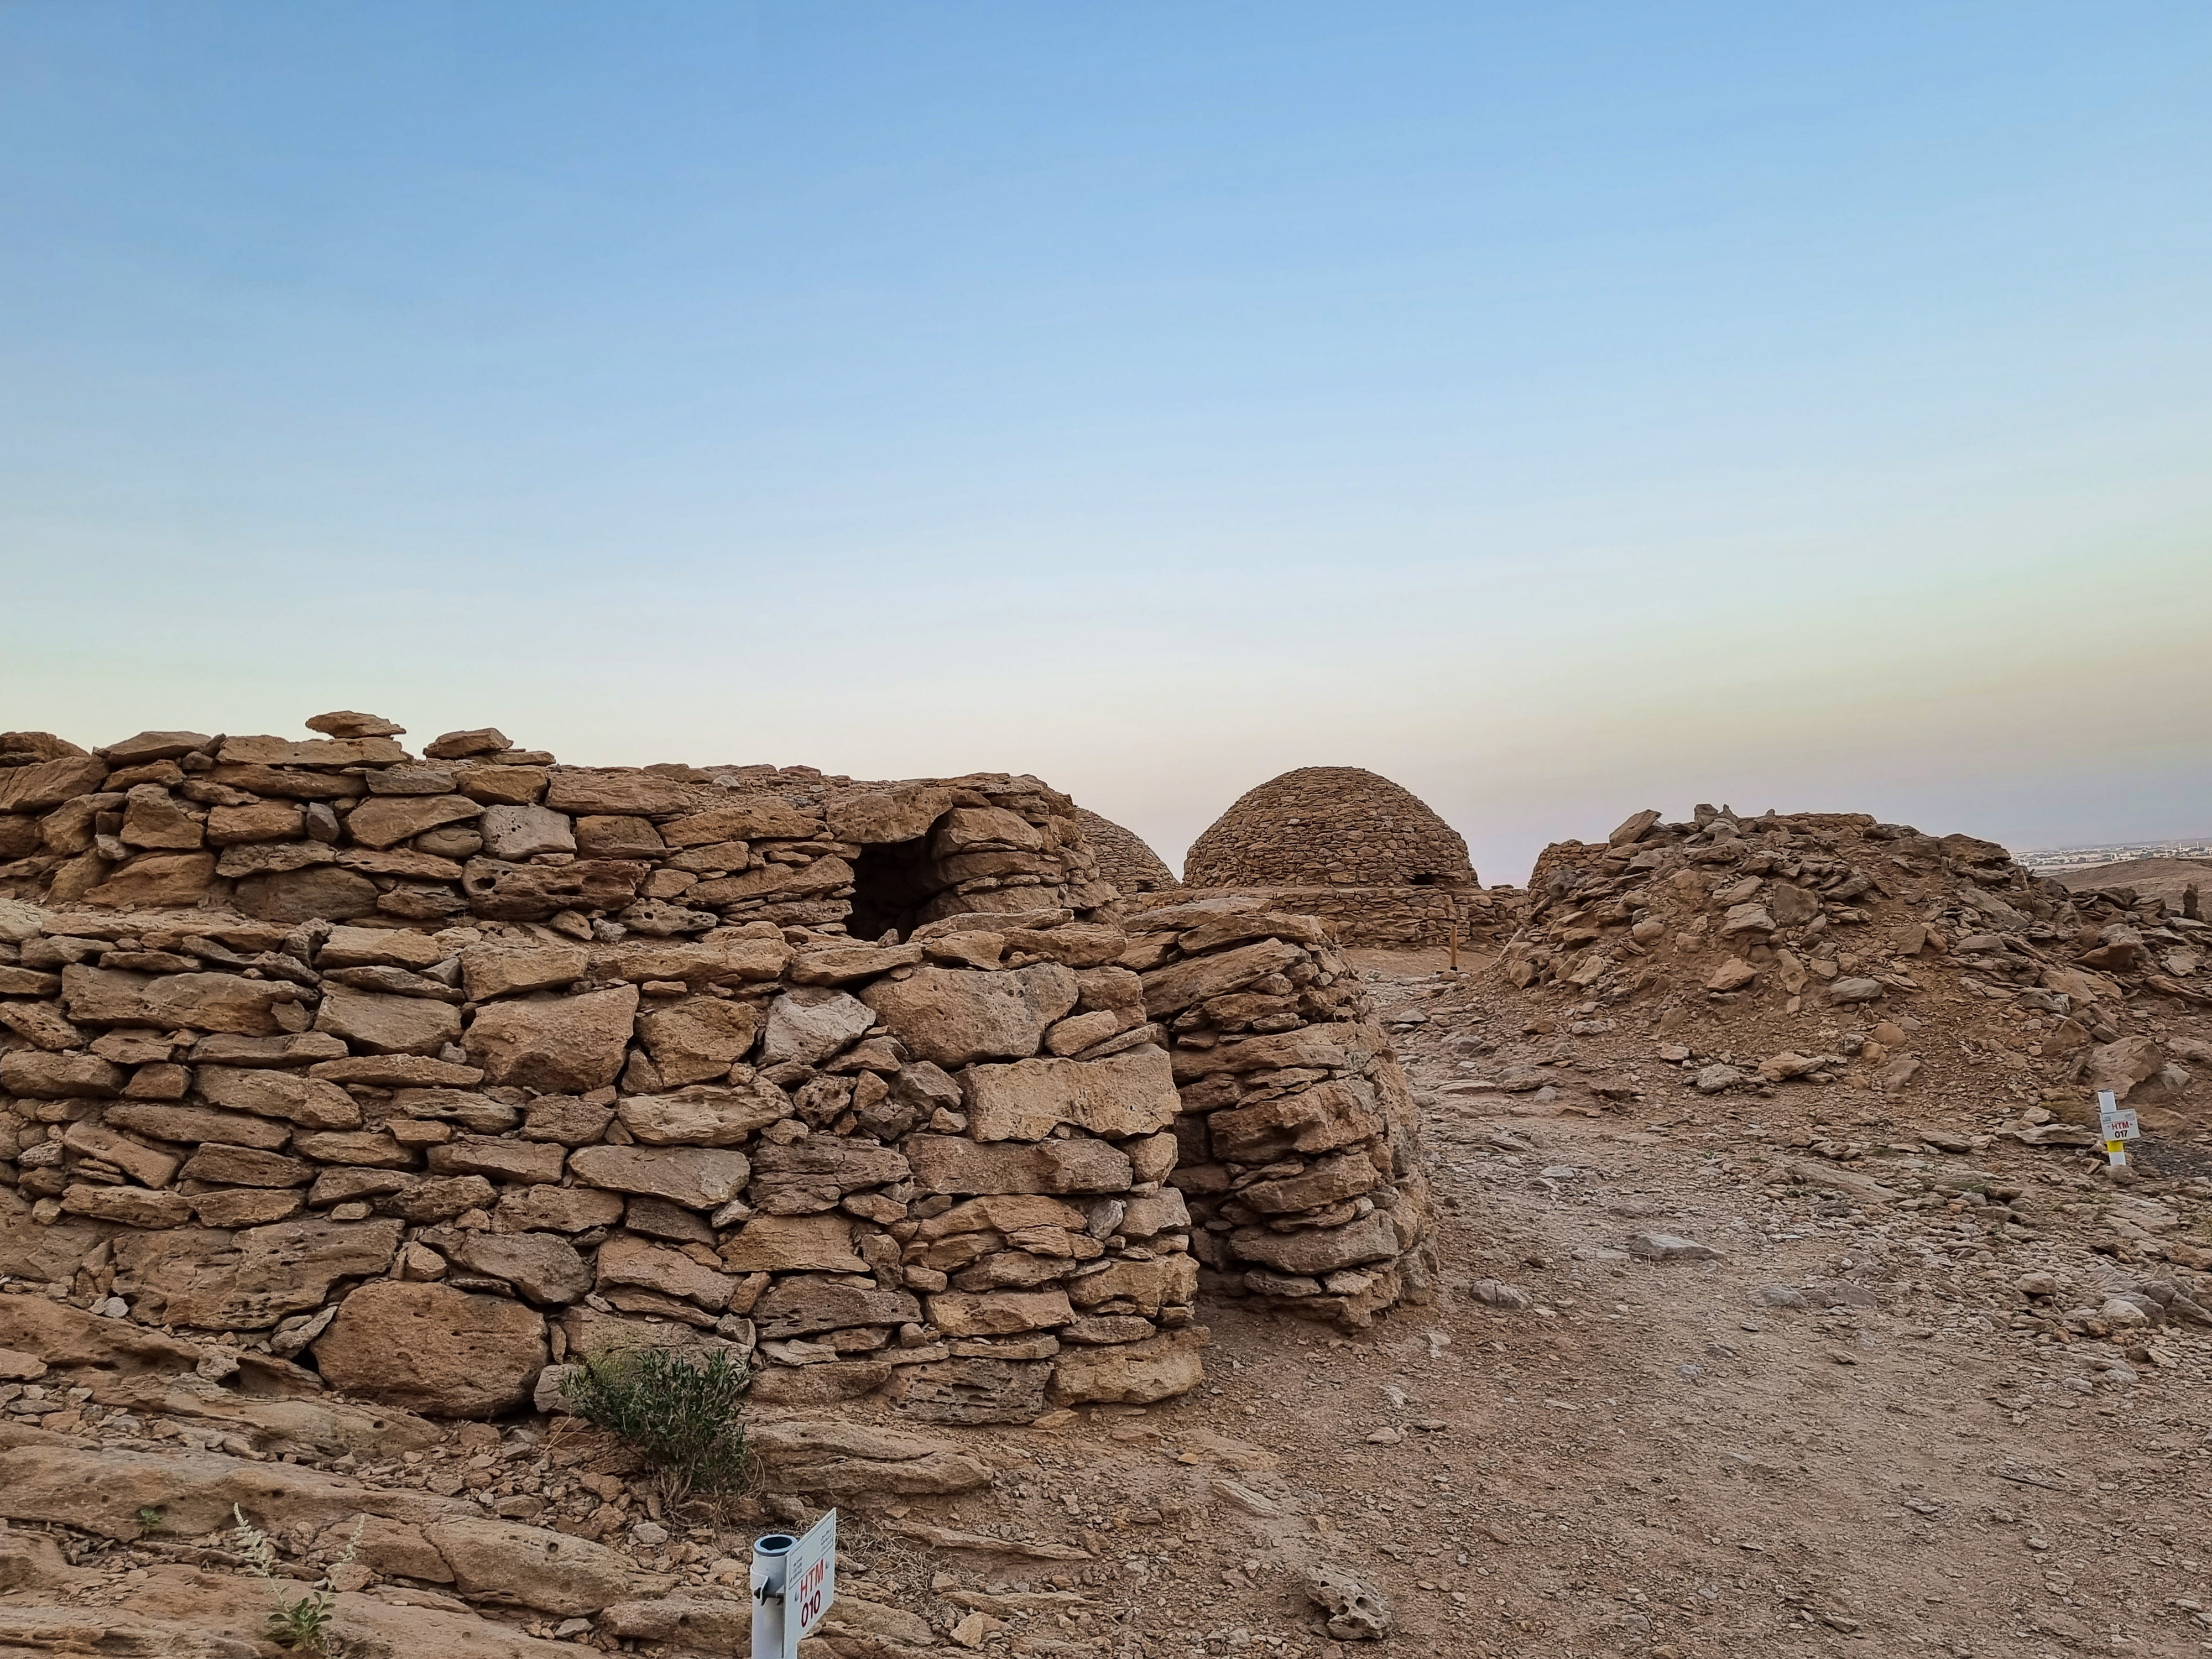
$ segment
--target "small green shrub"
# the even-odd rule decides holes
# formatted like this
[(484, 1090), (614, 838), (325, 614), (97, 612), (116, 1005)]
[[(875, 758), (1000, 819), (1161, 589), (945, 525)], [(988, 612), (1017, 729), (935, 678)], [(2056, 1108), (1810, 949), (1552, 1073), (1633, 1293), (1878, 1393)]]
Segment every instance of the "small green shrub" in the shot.
[(743, 1425), (744, 1402), (754, 1374), (720, 1349), (702, 1358), (659, 1347), (602, 1352), (586, 1359), (564, 1382), (563, 1393), (578, 1416), (621, 1438), (653, 1465), (663, 1498), (672, 1504), (695, 1494), (717, 1498), (741, 1490), (749, 1478), (750, 1460)]
[(163, 1512), (161, 1507), (149, 1505), (139, 1508), (135, 1517), (142, 1535), (149, 1534), (160, 1529), (163, 1522)]
[(275, 1551), (266, 1534), (252, 1526), (234, 1504), (237, 1547), (254, 1576), (263, 1582), (275, 1607), (266, 1620), (273, 1640), (296, 1651), (319, 1654), (329, 1653), (336, 1592), (333, 1579), (337, 1571), (354, 1560), (366, 1523), (366, 1514), (356, 1524), (345, 1552), (307, 1592), (295, 1601), (287, 1597), (276, 1571)]

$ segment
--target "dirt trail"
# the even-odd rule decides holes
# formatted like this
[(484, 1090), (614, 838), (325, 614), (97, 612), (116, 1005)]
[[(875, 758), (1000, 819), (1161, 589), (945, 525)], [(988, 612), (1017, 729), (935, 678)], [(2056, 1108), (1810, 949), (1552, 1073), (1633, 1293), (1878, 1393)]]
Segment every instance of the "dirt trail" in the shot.
[[(1811, 1135), (1816, 1091), (1810, 1085), (1753, 1100), (1613, 1106), (1588, 1096), (1436, 1097), (1427, 1123), (1449, 1288), (1435, 1307), (1403, 1310), (1354, 1338), (1216, 1310), (1206, 1393), (1108, 1429), (1093, 1423), (1037, 1436), (1040, 1480), (1024, 1520), (1041, 1527), (1054, 1510), (1102, 1524), (1084, 1534), (1103, 1564), (1071, 1574), (1115, 1632), (1095, 1651), (1529, 1656), (2192, 1654), (2212, 1650), (2203, 1521), (2211, 1412), (2204, 1328), (2168, 1321), (2097, 1337), (2066, 1324), (2119, 1288), (2193, 1279), (2115, 1230), (2124, 1211), (2199, 1236), (2212, 1188), (2165, 1180), (2114, 1193), (2087, 1177), (2081, 1155), (1994, 1143), (1962, 1156), (1919, 1152), (1831, 1167), (1785, 1144)], [(1313, 1560), (1350, 1566), (1390, 1597), (1398, 1629), (1386, 1647), (1328, 1642), (1297, 1585)], [(1425, 959), (1388, 958), (1372, 988), (1387, 1018), (1437, 986)], [(1455, 1063), (1418, 1027), (1401, 1044), (1418, 1090)], [(1683, 1237), (1718, 1255), (1650, 1261), (1628, 1253), (1637, 1234)], [(1838, 1182), (1887, 1182), (1887, 1201), (1784, 1180), (1788, 1167), (1833, 1168)], [(2012, 1287), (2032, 1271), (2051, 1272), (2058, 1294), (2033, 1298)], [(1518, 1012), (1478, 992), (1476, 1018), (1510, 1027)], [(1514, 1059), (1528, 1040), (1509, 1036), (1486, 1066)], [(1015, 1652), (1059, 1650), (1013, 1630)]]

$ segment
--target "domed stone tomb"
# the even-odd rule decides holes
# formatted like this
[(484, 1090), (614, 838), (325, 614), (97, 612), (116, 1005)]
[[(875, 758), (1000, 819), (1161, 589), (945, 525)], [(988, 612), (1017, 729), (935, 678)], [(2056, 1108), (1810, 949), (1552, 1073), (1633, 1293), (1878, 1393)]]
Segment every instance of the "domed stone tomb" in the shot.
[(1310, 767), (1287, 772), (1245, 793), (1198, 839), (1185, 860), (1185, 880), (1191, 888), (1266, 886), (1473, 887), (1478, 884), (1463, 839), (1415, 795), (1387, 779), (1358, 767)]
[(1174, 874), (1147, 843), (1136, 834), (1097, 813), (1079, 806), (1074, 812), (1085, 842), (1097, 860), (1098, 876), (1127, 896), (1170, 890), (1177, 884)]

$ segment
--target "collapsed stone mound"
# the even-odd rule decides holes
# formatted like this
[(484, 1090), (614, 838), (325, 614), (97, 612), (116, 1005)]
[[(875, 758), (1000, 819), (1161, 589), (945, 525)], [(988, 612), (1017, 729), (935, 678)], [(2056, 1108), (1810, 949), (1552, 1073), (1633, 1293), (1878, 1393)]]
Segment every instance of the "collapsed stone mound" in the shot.
[(1115, 886), (1125, 897), (1173, 889), (1177, 884), (1173, 872), (1143, 839), (1132, 831), (1079, 805), (1074, 811), (1085, 842), (1097, 860), (1099, 878)]
[(1747, 816), (1701, 805), (1690, 822), (1664, 823), (1650, 810), (1632, 817), (1604, 843), (1565, 842), (1547, 849), (1530, 879), (1529, 913), (1496, 964), (1508, 983), (1571, 1001), (1596, 1030), (1613, 1011), (1646, 1010), (1701, 1091), (1836, 1081), (1892, 1097), (1941, 1086), (2025, 1102), (2106, 1087), (2145, 1106), (2182, 1103), (2193, 1088), (2189, 1064), (2212, 1061), (2212, 1046), (2189, 1033), (2212, 1002), (2212, 928), (2129, 890), (2079, 893), (2020, 867), (2000, 844), (1965, 835), (1932, 836), (1855, 813)]
[(1495, 925), (1492, 902), (1480, 887), (1462, 838), (1408, 790), (1361, 768), (1323, 767), (1293, 769), (1245, 793), (1200, 836), (1186, 857), (1184, 880), (1188, 892), (1239, 893), (1267, 898), (1279, 908), (1325, 917), (1345, 944), (1385, 948), (1444, 945), (1456, 929), (1461, 936)]
[[(1060, 1405), (1165, 1399), (1200, 1380), (1199, 1261), (1175, 1166), (1186, 1111), (1315, 1097), (1219, 1169), (1224, 1186), (1287, 1177), (1306, 1154), (1380, 1147), (1397, 1099), (1357, 992), (1309, 919), (1125, 932), (1068, 800), (1034, 779), (996, 775), (864, 786), (793, 768), (568, 769), (489, 730), (447, 734), (415, 757), (372, 715), (311, 721), (313, 741), (152, 732), (88, 755), (15, 742), (0, 759), (0, 1273), (139, 1324), (230, 1335), (349, 1391), (436, 1416), (490, 1416), (550, 1400), (562, 1362), (639, 1342), (727, 1348), (762, 1364), (761, 1400), (820, 1404), (877, 1393), (922, 1421), (1028, 1421)], [(1404, 1203), (1396, 1231), (1333, 1250), (1362, 1282), (1314, 1286), (1317, 1310), (1364, 1320), (1405, 1281), (1389, 1269), (1420, 1234)], [(1294, 1184), (1230, 1226), (1319, 1235), (1399, 1201), (1357, 1184), (1326, 1200)], [(1399, 1137), (1376, 1177), (1418, 1188), (1411, 1139)]]

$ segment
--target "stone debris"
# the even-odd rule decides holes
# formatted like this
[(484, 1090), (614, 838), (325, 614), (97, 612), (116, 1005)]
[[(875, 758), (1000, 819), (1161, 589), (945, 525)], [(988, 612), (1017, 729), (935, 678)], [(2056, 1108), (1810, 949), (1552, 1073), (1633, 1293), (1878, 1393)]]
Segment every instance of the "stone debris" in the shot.
[[(1703, 805), (1685, 823), (1638, 812), (1605, 843), (1556, 843), (1538, 860), (1522, 917), (1496, 963), (1507, 985), (1571, 1005), (1574, 1031), (1632, 1010), (1656, 1017), (1656, 1057), (1698, 1093), (1716, 1096), (1835, 1084), (1863, 1100), (1956, 1101), (1963, 1092), (2042, 1113), (2003, 1127), (2057, 1145), (2048, 1122), (2105, 1089), (2142, 1109), (2147, 1127), (2175, 1127), (2205, 1060), (2200, 1040), (2172, 1029), (2173, 1018), (2212, 1008), (2212, 928), (2159, 897), (2122, 887), (2067, 886), (2024, 870), (1997, 844), (1965, 835), (1937, 836), (1851, 813), (1738, 814)], [(1660, 1092), (1660, 1079), (1644, 1073), (1645, 1094)]]
[(1304, 1587), (1310, 1600), (1325, 1611), (1327, 1633), (1341, 1640), (1380, 1641), (1391, 1634), (1392, 1620), (1389, 1605), (1380, 1591), (1354, 1572), (1333, 1564), (1316, 1563), (1307, 1569)]

